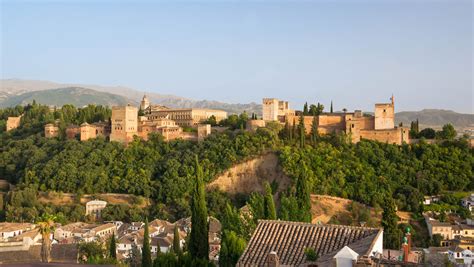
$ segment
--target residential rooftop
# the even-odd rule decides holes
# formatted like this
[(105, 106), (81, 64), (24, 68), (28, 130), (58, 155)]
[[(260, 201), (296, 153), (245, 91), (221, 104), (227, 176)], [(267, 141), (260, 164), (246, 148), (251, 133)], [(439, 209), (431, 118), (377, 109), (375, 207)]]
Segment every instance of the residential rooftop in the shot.
[(281, 266), (299, 266), (306, 262), (305, 248), (313, 248), (319, 256), (318, 266), (325, 266), (331, 263), (333, 257), (343, 248), (347, 246), (361, 256), (374, 256), (368, 255), (375, 245), (375, 242), (384, 231), (378, 228), (367, 228), (350, 226), (315, 224), (296, 222), (269, 220), (260, 220), (256, 229), (249, 242), (247, 247), (238, 262), (237, 266), (265, 266), (269, 253), (277, 253)]

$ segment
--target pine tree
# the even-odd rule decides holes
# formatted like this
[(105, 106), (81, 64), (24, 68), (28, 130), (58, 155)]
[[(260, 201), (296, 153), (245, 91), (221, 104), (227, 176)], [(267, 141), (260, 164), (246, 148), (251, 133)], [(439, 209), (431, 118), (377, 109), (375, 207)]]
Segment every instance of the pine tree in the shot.
[(300, 118), (298, 127), (299, 129), (300, 147), (303, 148), (304, 148), (305, 144), (305, 134), (306, 134), (305, 130), (304, 117), (302, 113), (300, 116)]
[(152, 267), (151, 251), (150, 244), (149, 228), (148, 223), (148, 219), (145, 219), (144, 234), (144, 236), (142, 248), (142, 267)]
[(110, 240), (109, 253), (109, 257), (113, 259), (117, 259), (116, 252), (116, 244), (115, 233), (113, 233), (111, 238)]
[(333, 113), (333, 102), (331, 99), (330, 112), (331, 113)]
[(303, 111), (303, 115), (308, 115), (309, 114), (308, 111), (308, 105), (307, 101), (304, 105)]
[(384, 247), (390, 249), (399, 249), (399, 245), (401, 236), (401, 234), (397, 226), (398, 218), (396, 214), (396, 209), (394, 200), (390, 197), (387, 197), (384, 204), (382, 216), (382, 220), (381, 224), (384, 229), (384, 238), (383, 236)]
[(174, 229), (173, 246), (173, 250), (175, 254), (180, 255), (181, 253), (180, 241), (179, 230), (177, 226), (175, 225)]
[(300, 210), (300, 221), (307, 222), (311, 222), (311, 205), (310, 190), (309, 185), (310, 171), (303, 161), (301, 169), (301, 172), (297, 180), (296, 191), (296, 195), (298, 206)]
[(196, 175), (195, 186), (191, 201), (191, 221), (192, 225), (191, 229), (189, 247), (189, 252), (192, 257), (196, 259), (201, 259), (208, 260), (209, 254), (208, 231), (208, 221), (207, 223), (208, 216), (206, 202), (205, 189), (203, 181), (203, 172), (201, 167), (199, 164), (197, 155), (195, 161), (196, 171)]
[(265, 189), (265, 193), (264, 202), (265, 207), (264, 211), (265, 215), (265, 218), (271, 220), (275, 220), (276, 218), (276, 212), (275, 205), (274, 201), (271, 187), (269, 183), (267, 182), (266, 181), (264, 185)]

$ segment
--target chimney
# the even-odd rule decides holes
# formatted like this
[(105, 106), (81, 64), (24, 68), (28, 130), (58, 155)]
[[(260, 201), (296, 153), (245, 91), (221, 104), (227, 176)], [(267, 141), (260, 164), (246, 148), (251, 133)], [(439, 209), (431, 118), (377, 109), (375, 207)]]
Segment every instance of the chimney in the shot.
[(276, 252), (274, 251), (271, 251), (267, 257), (267, 266), (270, 267), (279, 267), (280, 265), (279, 258)]

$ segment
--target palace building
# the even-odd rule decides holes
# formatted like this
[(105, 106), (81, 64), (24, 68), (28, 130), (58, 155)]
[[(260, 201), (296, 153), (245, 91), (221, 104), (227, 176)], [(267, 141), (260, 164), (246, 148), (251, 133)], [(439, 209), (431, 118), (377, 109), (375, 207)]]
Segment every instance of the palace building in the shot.
[(175, 121), (178, 126), (185, 127), (195, 127), (202, 122), (207, 120), (213, 116), (216, 120), (217, 123), (227, 118), (227, 113), (226, 111), (210, 109), (195, 108), (177, 109), (168, 108), (164, 106), (158, 105), (150, 105), (145, 95), (141, 103), (141, 109), (144, 113), (148, 120), (154, 120), (162, 118), (167, 118)]
[[(217, 122), (227, 118), (227, 112), (219, 110), (190, 108), (188, 109), (172, 109), (162, 106), (151, 104), (146, 95), (142, 99), (140, 106), (143, 116), (139, 116), (139, 108), (130, 105), (112, 107), (112, 113), (110, 122), (83, 123), (79, 126), (75, 125), (70, 125), (66, 128), (65, 132), (68, 139), (78, 138), (79, 140), (84, 141), (102, 136), (110, 140), (128, 144), (136, 136), (144, 140), (148, 140), (149, 133), (158, 133), (162, 135), (166, 141), (180, 138), (190, 140), (202, 140), (211, 133), (211, 126), (203, 123), (214, 115)], [(44, 125), (44, 135), (48, 138), (53, 138), (59, 136), (60, 130), (58, 126), (52, 123)], [(196, 132), (184, 132), (182, 127), (196, 128)]]

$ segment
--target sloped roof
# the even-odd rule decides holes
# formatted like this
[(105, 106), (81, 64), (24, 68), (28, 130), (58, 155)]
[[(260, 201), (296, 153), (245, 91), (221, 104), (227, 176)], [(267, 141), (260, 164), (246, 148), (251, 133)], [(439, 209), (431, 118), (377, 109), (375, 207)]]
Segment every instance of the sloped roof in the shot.
[[(280, 259), (280, 265), (298, 266), (305, 263), (306, 257), (304, 250), (309, 247), (315, 249), (320, 258), (317, 263), (322, 263), (332, 259), (336, 253), (346, 246), (349, 246), (353, 251), (362, 256), (369, 254), (374, 245), (375, 240), (382, 233), (382, 229), (335, 225), (326, 225), (284, 221), (266, 220), (260, 220), (257, 227), (250, 240), (247, 247), (238, 262), (238, 266), (264, 266), (267, 258), (270, 252), (275, 251)], [(330, 257), (323, 257), (327, 255), (330, 254)]]

